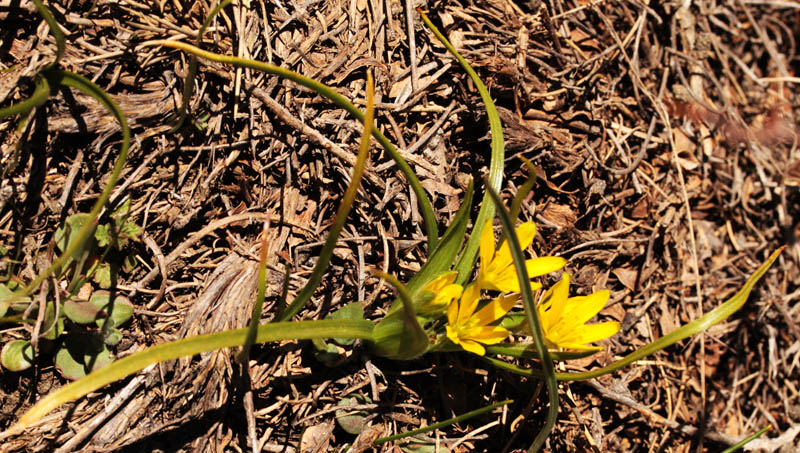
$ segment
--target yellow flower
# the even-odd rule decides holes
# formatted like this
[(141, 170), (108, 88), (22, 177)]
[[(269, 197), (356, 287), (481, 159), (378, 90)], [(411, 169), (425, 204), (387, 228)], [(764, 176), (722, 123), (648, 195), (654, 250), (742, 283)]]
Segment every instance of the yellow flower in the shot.
[(419, 313), (424, 314), (433, 313), (437, 312), (442, 313), (449, 305), (453, 301), (459, 298), (463, 290), (462, 286), (454, 283), (457, 273), (455, 270), (441, 275), (426, 285), (421, 292), (422, 298), (428, 298), (417, 309)]
[(569, 273), (564, 273), (561, 280), (549, 289), (537, 307), (540, 321), (545, 338), (549, 348), (559, 348), (583, 351), (595, 351), (603, 348), (596, 346), (589, 346), (588, 344), (610, 337), (619, 331), (621, 325), (617, 322), (605, 322), (594, 324), (584, 324), (595, 316), (606, 305), (610, 294), (608, 290), (602, 290), (587, 296), (568, 297), (570, 278)]
[[(481, 289), (495, 290), (503, 292), (520, 292), (520, 286), (507, 240), (500, 247), (495, 253), (495, 244), (491, 219), (486, 225), (481, 236), (480, 247), (480, 269), (476, 284)], [(526, 266), (529, 277), (534, 278), (563, 268), (567, 261), (561, 257), (541, 257), (527, 260)], [(533, 241), (537, 229), (533, 222), (526, 222), (515, 229), (522, 250), (526, 249)], [(532, 291), (540, 288), (542, 284), (531, 282)]]
[(476, 312), (480, 298), (480, 288), (473, 284), (465, 288), (459, 302), (453, 301), (448, 308), (448, 323), (446, 327), (447, 337), (455, 344), (459, 345), (465, 350), (480, 355), (485, 355), (485, 349), (483, 344), (496, 344), (507, 338), (510, 332), (502, 327), (489, 325), (503, 317), (519, 300), (518, 295), (502, 295), (496, 298)]

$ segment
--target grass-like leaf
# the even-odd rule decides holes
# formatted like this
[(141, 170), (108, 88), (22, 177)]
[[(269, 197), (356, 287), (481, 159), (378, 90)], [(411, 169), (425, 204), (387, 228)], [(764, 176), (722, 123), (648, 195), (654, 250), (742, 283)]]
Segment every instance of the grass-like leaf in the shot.
[(56, 68), (44, 70), (46, 78), (53, 84), (77, 89), (92, 97), (107, 109), (119, 122), (122, 132), (122, 142), (119, 154), (106, 185), (88, 215), (89, 219), (80, 229), (64, 253), (55, 260), (45, 271), (41, 273), (29, 284), (14, 295), (18, 298), (26, 297), (33, 293), (45, 279), (56, 269), (60, 269), (69, 259), (78, 255), (83, 251), (87, 241), (92, 235), (97, 224), (97, 220), (119, 178), (126, 163), (131, 137), (126, 117), (114, 100), (98, 86), (89, 80), (77, 74)]
[[(475, 84), (485, 105), (490, 126), (491, 140), (491, 157), (487, 179), (487, 186), (498, 192), (500, 191), (503, 177), (504, 155), (504, 141), (501, 121), (494, 103), (485, 85), (469, 63), (463, 58), (446, 38), (433, 24), (421, 9), (417, 9), (424, 22), (437, 38), (457, 60)], [(469, 280), (477, 259), (481, 234), (487, 220), (493, 218), (495, 213), (495, 207), (493, 203), (489, 202), (485, 194), (483, 201), (466, 246), (455, 267), (458, 272), (457, 283), (464, 284)]]
[[(62, 405), (75, 400), (110, 383), (120, 380), (156, 363), (224, 348), (240, 346), (246, 342), (248, 327), (192, 337), (151, 347), (119, 360), (49, 394), (40, 400), (32, 407), (6, 432), (2, 434), (0, 438), (18, 433), (51, 411)], [(338, 320), (305, 321), (267, 324), (258, 327), (256, 342), (261, 343), (289, 340), (296, 340), (339, 337), (372, 339), (373, 322), (363, 320)]]
[[(174, 41), (157, 40), (144, 42), (141, 46), (154, 45), (178, 49), (208, 60), (243, 68), (248, 68), (274, 75), (290, 80), (308, 88), (329, 99), (336, 105), (345, 110), (360, 121), (364, 121), (365, 114), (345, 97), (326, 85), (290, 70), (259, 61), (245, 59), (208, 52), (186, 43)], [(428, 241), (428, 250), (433, 250), (438, 240), (438, 229), (436, 217), (429, 199), (417, 176), (395, 147), (377, 128), (373, 128), (371, 133), (384, 148), (403, 173), (408, 181), (418, 200)]]
[(331, 259), (339, 236), (344, 227), (348, 215), (355, 200), (360, 183), (367, 164), (371, 133), (373, 129), (372, 125), (374, 120), (374, 92), (372, 76), (368, 71), (367, 76), (367, 112), (363, 119), (364, 129), (362, 133), (357, 159), (352, 174), (351, 181), (344, 194), (325, 242), (310, 277), (305, 285), (286, 309), (276, 316), (275, 321), (287, 321), (297, 314), (311, 297), (319, 285)]
[(542, 373), (548, 390), (549, 402), (548, 412), (545, 425), (537, 435), (528, 450), (529, 453), (537, 452), (544, 443), (555, 425), (558, 413), (558, 389), (552, 360), (546, 346), (534, 299), (526, 266), (526, 260), (521, 249), (519, 241), (515, 231), (515, 226), (509, 212), (505, 208), (499, 195), (489, 186), (487, 191), (495, 205), (513, 260), (518, 279), (520, 283), (521, 294), (527, 318), (542, 366)]
[(387, 315), (376, 325), (373, 334), (374, 345), (373, 349), (376, 354), (396, 360), (408, 360), (418, 357), (426, 352), (430, 343), (427, 335), (417, 319), (411, 296), (405, 286), (393, 275), (379, 271), (374, 271), (373, 274), (389, 282), (398, 292), (402, 305), (402, 310)]
[(444, 421), (403, 433), (377, 439), (372, 443), (375, 445), (380, 445), (384, 443), (422, 434), (446, 427), (469, 419), (491, 411), (499, 407), (513, 403), (513, 400), (504, 400), (463, 414)]
[(63, 32), (50, 11), (43, 3), (42, 0), (33, 0), (34, 3), (39, 13), (48, 25), (57, 45), (57, 51), (55, 60), (48, 66), (51, 68), (55, 68), (58, 64), (63, 56), (65, 49), (65, 37)]
[[(196, 75), (198, 64), (197, 56), (192, 55), (188, 66), (187, 73), (184, 79), (184, 84), (182, 94), (182, 102), (176, 114), (177, 118), (175, 124), (168, 133), (174, 133), (180, 129), (187, 115), (188, 110), (188, 106), (194, 91), (194, 80)], [(223, 0), (214, 7), (198, 31), (197, 37), (195, 42), (197, 47), (201, 46), (203, 36), (206, 30), (218, 13), (225, 7), (231, 3), (231, 0)]]
[[(559, 381), (575, 381), (592, 379), (613, 372), (691, 336), (699, 333), (728, 318), (743, 306), (754, 286), (773, 264), (785, 247), (785, 245), (771, 254), (767, 260), (757, 268), (741, 289), (732, 297), (716, 308), (697, 319), (662, 337), (638, 349), (625, 357), (606, 366), (592, 371), (573, 373), (556, 373), (555, 377)], [(524, 375), (542, 376), (541, 372), (537, 370), (524, 369), (497, 359), (486, 357), (486, 360), (498, 367), (513, 372)]]
[(35, 85), (33, 94), (25, 100), (2, 109), (0, 109), (0, 118), (3, 118), (19, 114), (25, 115), (33, 109), (45, 103), (49, 97), (51, 92), (50, 84), (47, 78), (41, 74), (36, 74), (34, 83)]

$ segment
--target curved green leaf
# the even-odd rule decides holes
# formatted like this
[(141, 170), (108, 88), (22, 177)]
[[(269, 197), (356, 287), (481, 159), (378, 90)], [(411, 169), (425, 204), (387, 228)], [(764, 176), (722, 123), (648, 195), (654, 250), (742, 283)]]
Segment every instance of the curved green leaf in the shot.
[[(494, 103), (485, 85), (469, 63), (463, 58), (446, 38), (432, 23), (422, 10), (417, 10), (428, 28), (433, 32), (436, 37), (456, 59), (469, 76), (476, 86), (485, 105), (490, 126), (491, 140), (491, 157), (487, 179), (487, 187), (499, 192), (502, 184), (504, 159), (504, 141), (501, 121)], [(458, 272), (456, 283), (463, 284), (469, 281), (477, 259), (481, 234), (487, 220), (493, 218), (495, 213), (495, 205), (488, 201), (485, 194), (483, 201), (466, 246), (455, 267)]]
[(371, 73), (367, 73), (367, 112), (363, 119), (364, 128), (361, 139), (357, 158), (350, 183), (343, 196), (325, 242), (312, 272), (306, 284), (287, 308), (275, 317), (275, 321), (287, 321), (297, 314), (304, 305), (311, 297), (321, 282), (324, 273), (332, 257), (339, 236), (344, 227), (348, 215), (354, 202), (368, 160), (370, 135), (374, 118), (374, 97)]
[(50, 84), (46, 77), (41, 74), (37, 74), (35, 77), (35, 82), (34, 93), (27, 99), (18, 103), (2, 109), (0, 109), (0, 118), (11, 116), (18, 114), (25, 115), (33, 109), (45, 103), (50, 95)]
[(19, 299), (28, 296), (36, 290), (43, 281), (57, 269), (61, 268), (68, 260), (77, 255), (84, 249), (86, 241), (92, 236), (100, 213), (108, 200), (118, 180), (127, 160), (131, 137), (126, 117), (113, 99), (98, 86), (89, 80), (77, 74), (55, 68), (51, 68), (43, 71), (52, 84), (75, 88), (92, 97), (112, 113), (120, 124), (123, 140), (120, 151), (107, 183), (88, 215), (91, 221), (87, 221), (80, 229), (75, 238), (64, 253), (52, 262), (50, 266), (23, 289), (16, 292), (14, 298)]
[(392, 275), (379, 271), (373, 271), (375, 275), (384, 279), (395, 287), (402, 302), (403, 309), (386, 316), (375, 326), (373, 333), (373, 350), (377, 355), (398, 360), (408, 360), (418, 357), (426, 352), (430, 343), (429, 338), (417, 319), (411, 297), (403, 284)]
[[(6, 434), (18, 433), (51, 411), (64, 404), (75, 400), (106, 385), (131, 375), (153, 364), (192, 355), (224, 348), (242, 346), (246, 340), (247, 328), (231, 330), (192, 337), (154, 346), (118, 360), (111, 364), (88, 375), (84, 378), (66, 385), (42, 398), (19, 419), (16, 424), (9, 428)], [(349, 337), (372, 340), (373, 322), (362, 320), (322, 320), (320, 321), (304, 321), (268, 324), (259, 326), (256, 342), (262, 343), (286, 340), (298, 340), (318, 338)]]
[(373, 442), (374, 445), (380, 445), (384, 443), (437, 430), (483, 414), (489, 412), (499, 407), (513, 403), (513, 400), (505, 400), (463, 414), (459, 416), (437, 423), (410, 431), (378, 439)]
[[(555, 376), (558, 381), (575, 381), (592, 379), (610, 373), (663, 349), (682, 340), (701, 332), (726, 319), (741, 308), (746, 301), (754, 286), (773, 264), (786, 246), (783, 246), (770, 255), (768, 259), (758, 267), (744, 285), (735, 295), (719, 306), (705, 315), (658, 339), (638, 349), (625, 357), (606, 366), (592, 371), (573, 373), (556, 373)], [(483, 358), (498, 367), (519, 374), (530, 376), (543, 376), (538, 370), (523, 369), (514, 365), (492, 358)]]
[[(188, 109), (188, 105), (193, 94), (194, 88), (194, 81), (196, 74), (198, 63), (197, 57), (192, 55), (186, 75), (184, 79), (184, 84), (182, 94), (182, 102), (176, 114), (177, 117), (175, 125), (169, 131), (170, 134), (177, 132), (180, 128), (185, 120)], [(231, 0), (223, 0), (214, 7), (198, 31), (197, 37), (195, 42), (197, 47), (201, 46), (203, 36), (206, 30), (218, 13), (225, 7), (231, 3)]]
[(491, 187), (487, 187), (487, 191), (495, 205), (513, 260), (518, 279), (520, 283), (521, 294), (528, 322), (542, 366), (542, 371), (548, 391), (549, 401), (548, 413), (544, 427), (537, 435), (529, 449), (529, 453), (537, 452), (542, 446), (552, 430), (557, 418), (559, 401), (557, 384), (552, 360), (545, 342), (530, 284), (530, 278), (527, 271), (526, 260), (521, 249), (515, 230), (513, 219), (505, 208), (499, 196)]
[(31, 367), (33, 363), (33, 348), (31, 342), (27, 340), (14, 340), (5, 344), (0, 352), (0, 362), (4, 367), (10, 371), (17, 372), (25, 370)]
[(44, 20), (48, 25), (57, 45), (57, 52), (55, 60), (48, 66), (52, 68), (56, 66), (60, 61), (65, 51), (65, 37), (63, 32), (50, 11), (43, 3), (42, 0), (33, 0), (34, 3), (38, 11)]
[[(293, 81), (314, 91), (330, 100), (336, 105), (342, 108), (362, 122), (364, 121), (364, 113), (355, 106), (346, 98), (326, 85), (287, 69), (262, 62), (227, 56), (205, 51), (189, 44), (175, 41), (156, 40), (143, 43), (143, 45), (157, 45), (179, 49), (205, 59), (244, 68), (249, 68), (278, 76)], [(428, 250), (433, 250), (438, 240), (438, 228), (435, 214), (427, 195), (414, 172), (395, 147), (377, 128), (372, 128), (372, 134), (392, 158), (408, 180), (409, 184), (417, 197), (424, 223), (428, 242)]]

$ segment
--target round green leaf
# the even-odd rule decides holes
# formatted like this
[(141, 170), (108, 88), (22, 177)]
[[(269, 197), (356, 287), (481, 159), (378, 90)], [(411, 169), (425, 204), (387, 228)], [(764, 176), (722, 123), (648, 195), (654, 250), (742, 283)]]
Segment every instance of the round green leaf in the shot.
[(60, 251), (64, 252), (72, 241), (77, 237), (77, 233), (81, 228), (91, 217), (87, 214), (80, 213), (67, 217), (65, 224), (57, 229), (54, 236), (55, 242)]
[(106, 335), (104, 339), (105, 344), (111, 346), (115, 346), (121, 341), (122, 337), (122, 332), (116, 328), (112, 328)]
[(101, 311), (98, 317), (95, 321), (98, 327), (103, 327), (105, 323), (105, 318), (110, 314), (110, 327), (114, 328), (118, 327), (128, 321), (133, 316), (133, 306), (130, 301), (126, 297), (119, 295), (114, 296), (113, 304), (109, 303), (111, 292), (104, 290), (100, 290), (92, 294), (89, 303)]
[(74, 380), (80, 379), (86, 375), (85, 367), (83, 363), (78, 362), (66, 346), (62, 346), (58, 350), (55, 357), (55, 364), (58, 371), (65, 379)]
[(111, 354), (100, 336), (89, 334), (71, 334), (66, 336), (62, 345), (57, 352), (56, 357), (56, 366), (59, 372), (67, 379), (75, 380), (80, 378), (92, 371), (104, 367), (113, 361)]
[(96, 305), (88, 301), (80, 302), (70, 299), (63, 304), (63, 310), (65, 315), (72, 321), (79, 324), (90, 324), (96, 321), (101, 315), (102, 309), (97, 307)]
[(22, 371), (31, 367), (33, 363), (33, 348), (29, 340), (14, 340), (4, 345), (3, 349), (0, 353), (0, 361), (6, 369), (17, 372)]
[[(358, 435), (366, 426), (366, 417), (367, 413), (364, 411), (354, 411), (346, 409), (341, 409), (336, 411), (336, 420), (340, 427), (350, 434)], [(343, 398), (337, 405), (346, 407), (370, 402), (369, 399), (361, 395), (356, 394), (351, 398)]]

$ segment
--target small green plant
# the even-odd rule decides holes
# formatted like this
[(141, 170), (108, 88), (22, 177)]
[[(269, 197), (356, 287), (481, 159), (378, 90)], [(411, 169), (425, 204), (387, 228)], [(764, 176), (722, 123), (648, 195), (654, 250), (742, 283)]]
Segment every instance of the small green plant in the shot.
[[(91, 239), (84, 246), (83, 254), (77, 257), (68, 259), (56, 275), (66, 288), (57, 300), (49, 300), (46, 305), (44, 322), (38, 343), (45, 349), (55, 349), (55, 368), (66, 378), (72, 380), (85, 376), (88, 372), (106, 365), (112, 361), (111, 348), (123, 339), (119, 327), (129, 320), (133, 313), (133, 305), (126, 297), (112, 293), (115, 276), (119, 271), (130, 272), (135, 265), (135, 256), (126, 252), (129, 241), (138, 239), (141, 229), (129, 219), (130, 200), (126, 200), (109, 217), (108, 221), (97, 226)], [(33, 339), (9, 342), (0, 353), (0, 362), (9, 371), (23, 371), (33, 365), (34, 345)], [(56, 230), (54, 240), (57, 247), (62, 252), (66, 251), (90, 218), (87, 214), (74, 214), (66, 219), (63, 225)], [(30, 300), (20, 300), (8, 306), (12, 312), (23, 313), (29, 310)], [(7, 286), (0, 284), (0, 298), (10, 298), (14, 295)], [(89, 280), (102, 289), (95, 290)], [(61, 285), (53, 290), (61, 291)]]

